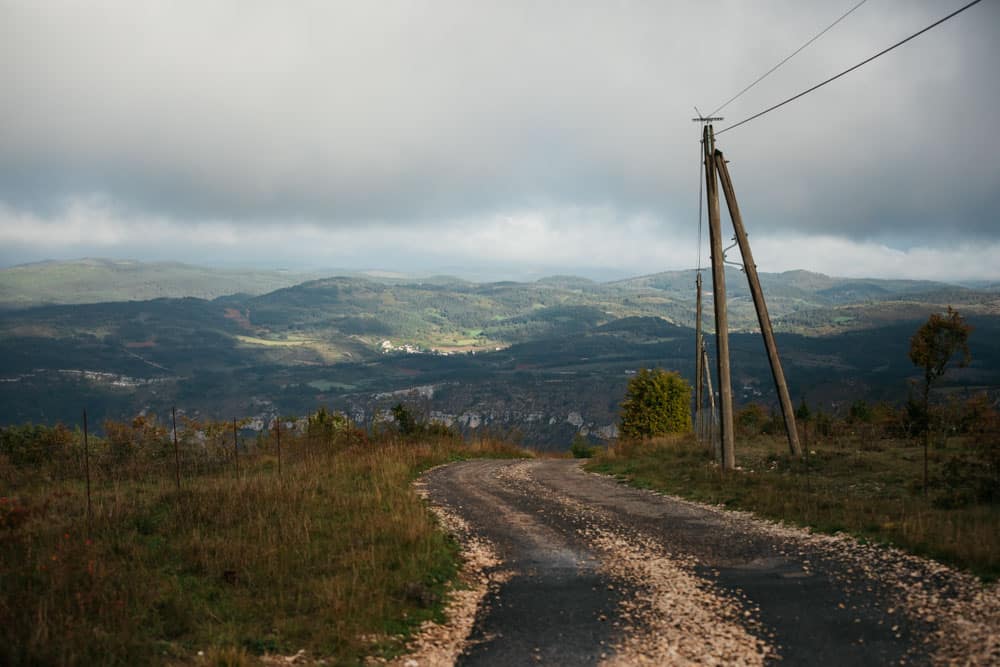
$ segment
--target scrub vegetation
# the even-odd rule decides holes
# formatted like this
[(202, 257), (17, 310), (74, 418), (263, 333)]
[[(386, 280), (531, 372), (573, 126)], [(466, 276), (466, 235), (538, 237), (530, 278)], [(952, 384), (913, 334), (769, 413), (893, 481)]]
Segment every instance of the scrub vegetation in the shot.
[[(950, 361), (965, 367), (971, 358), (968, 342), (971, 327), (949, 306), (947, 317), (934, 314), (911, 337), (910, 360), (925, 371), (919, 400), (912, 395), (903, 407), (855, 400), (840, 419), (810, 408), (803, 399), (795, 413), (804, 457), (784, 454), (785, 428), (783, 417), (752, 402), (735, 414), (738, 469), (727, 473), (716, 464), (713, 444), (697, 442), (688, 425), (678, 436), (649, 440), (649, 436), (666, 434), (624, 428), (637, 406), (665, 417), (670, 413), (658, 403), (639, 399), (636, 388), (650, 385), (648, 376), (636, 376), (623, 403), (623, 434), (628, 437), (601, 453), (590, 465), (591, 470), (614, 474), (632, 483), (701, 501), (755, 512), (765, 517), (807, 526), (826, 532), (844, 531), (866, 538), (892, 543), (919, 554), (928, 555), (971, 570), (987, 578), (1000, 577), (1000, 415), (996, 402), (984, 391), (967, 398), (932, 402), (931, 384), (943, 377)], [(691, 410), (686, 399), (677, 410)]]
[(734, 509), (749, 510), (763, 517), (809, 527), (827, 533), (845, 532), (874, 541), (887, 543), (973, 571), (986, 579), (1000, 578), (1000, 415), (983, 394), (966, 402), (940, 407), (937, 414), (947, 421), (933, 438), (929, 453), (930, 478), (924, 495), (922, 437), (912, 431), (911, 411), (857, 402), (846, 419), (836, 419), (799, 408), (802, 440), (808, 455), (800, 459), (789, 455), (779, 416), (771, 415), (754, 405), (738, 414), (736, 449), (739, 469), (727, 474), (713, 461), (713, 451), (686, 434), (642, 441), (620, 441), (597, 455), (588, 465), (588, 470), (615, 475), (634, 485)]
[[(468, 443), (442, 430), (415, 439), (385, 425), (376, 435), (358, 430), (344, 417), (321, 410), (308, 420), (284, 422), (280, 455), (274, 430), (232, 445), (233, 425), (183, 421), (176, 456), (169, 430), (152, 418), (104, 425), (104, 438), (90, 438), (86, 458), (80, 433), (60, 427), (20, 426), (0, 430), (0, 664), (252, 664), (262, 655), (304, 655), (333, 664), (357, 664), (366, 655), (396, 655), (409, 635), (423, 620), (438, 618), (459, 566), (457, 550), (410, 485), (421, 469), (470, 456), (523, 456), (522, 450), (492, 439)], [(88, 512), (86, 467), (90, 469), (91, 500)]]

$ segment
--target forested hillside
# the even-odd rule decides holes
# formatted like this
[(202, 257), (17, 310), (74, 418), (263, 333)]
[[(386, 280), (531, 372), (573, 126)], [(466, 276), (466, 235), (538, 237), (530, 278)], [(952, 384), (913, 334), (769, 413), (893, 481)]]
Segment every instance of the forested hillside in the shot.
[[(531, 283), (474, 283), (446, 277), (418, 280), (335, 277), (306, 282), (260, 295), (229, 295), (213, 299), (185, 298), (37, 307), (0, 313), (0, 397), (5, 407), (3, 423), (75, 421), (85, 405), (97, 416), (121, 419), (145, 410), (164, 414), (173, 405), (211, 418), (256, 417), (260, 421), (279, 413), (306, 414), (322, 403), (367, 423), (396, 402), (409, 402), (421, 413), (470, 431), (485, 428), (520, 431), (528, 442), (562, 446), (578, 432), (597, 439), (614, 435), (618, 405), (629, 375), (641, 366), (663, 366), (693, 377), (693, 272), (675, 272), (607, 284), (560, 276)], [(1000, 388), (1000, 319), (996, 315), (1000, 294), (938, 283), (839, 279), (801, 272), (763, 276), (793, 394), (833, 412), (854, 399), (905, 401), (914, 372), (906, 353), (909, 337), (920, 321), (951, 303), (974, 324), (972, 366), (949, 375), (950, 388)], [(772, 402), (769, 371), (740, 273), (730, 273), (734, 386), (738, 401)]]

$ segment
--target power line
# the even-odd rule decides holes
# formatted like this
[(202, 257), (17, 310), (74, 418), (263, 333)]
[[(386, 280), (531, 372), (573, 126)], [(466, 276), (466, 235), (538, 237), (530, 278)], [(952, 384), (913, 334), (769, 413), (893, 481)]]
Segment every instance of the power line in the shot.
[[(697, 253), (697, 271), (700, 273), (702, 269), (702, 251), (703, 229), (703, 191), (704, 183), (703, 162), (699, 162), (699, 191), (698, 200), (699, 204), (698, 211), (698, 230)], [(699, 152), (703, 159), (704, 152), (703, 145), (699, 142)]]
[(969, 3), (913, 34), (859, 63), (825, 80), (818, 84), (756, 114), (716, 132), (716, 136), (733, 129), (758, 118), (804, 96), (836, 80), (891, 51), (952, 18), (982, 1), (983, 0), (974, 0)]
[(814, 36), (789, 55), (782, 60), (709, 114), (710, 117), (715, 115), (755, 86), (817, 40), (865, 3), (868, 0), (861, 0), (819, 33)]
[[(701, 268), (702, 250), (701, 246), (703, 237), (703, 201), (702, 197), (703, 193), (703, 182), (701, 172), (701, 166), (705, 166), (703, 162), (699, 162), (699, 194), (698, 199), (699, 203), (698, 216), (697, 270), (700, 276)], [(714, 121), (720, 121), (725, 118), (711, 115), (706, 117), (700, 111), (697, 106), (693, 106), (698, 116), (691, 121), (702, 123), (702, 127)], [(703, 144), (704, 140), (699, 141), (699, 149), (701, 158), (704, 158), (704, 149)]]

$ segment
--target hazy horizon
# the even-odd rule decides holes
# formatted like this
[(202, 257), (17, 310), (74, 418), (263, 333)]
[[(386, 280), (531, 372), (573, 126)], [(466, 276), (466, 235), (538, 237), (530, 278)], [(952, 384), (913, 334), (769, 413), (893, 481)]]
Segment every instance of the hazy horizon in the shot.
[[(285, 272), (292, 275), (315, 276), (319, 274), (328, 277), (339, 275), (354, 275), (374, 278), (423, 279), (434, 277), (450, 277), (478, 283), (510, 281), (529, 282), (560, 276), (580, 278), (599, 283), (606, 283), (639, 278), (660, 273), (680, 273), (697, 271), (697, 266), (682, 267), (642, 273), (624, 272), (580, 267), (576, 270), (546, 271), (542, 269), (509, 268), (505, 269), (476, 267), (444, 266), (422, 270), (402, 271), (382, 266), (295, 266), (277, 263), (254, 263), (245, 261), (195, 262), (180, 258), (149, 260), (143, 260), (132, 257), (89, 256), (63, 259), (48, 258), (11, 264), (0, 262), (0, 271), (49, 263), (62, 264), (84, 262), (138, 263), (148, 265), (175, 264), (198, 268), (225, 271), (238, 271)], [(835, 278), (885, 280), (926, 280), (921, 278), (902, 278), (891, 276), (859, 275), (853, 276), (807, 269), (801, 267), (774, 271), (759, 268), (761, 273), (774, 274), (803, 271)], [(932, 281), (962, 286), (997, 282), (989, 278), (976, 279), (935, 279)], [(710, 277), (711, 266), (703, 266), (702, 270)], [(728, 266), (727, 271), (740, 270), (736, 267)]]

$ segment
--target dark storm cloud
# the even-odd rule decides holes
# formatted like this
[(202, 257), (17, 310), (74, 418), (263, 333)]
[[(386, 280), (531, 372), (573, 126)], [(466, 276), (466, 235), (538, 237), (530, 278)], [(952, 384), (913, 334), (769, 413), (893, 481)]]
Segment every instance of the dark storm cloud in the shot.
[(131, 206), (186, 216), (265, 218), (286, 215), (342, 220), (447, 216), (539, 199), (572, 201), (581, 193), (626, 205), (654, 188), (653, 166), (662, 166), (662, 155), (648, 152), (640, 127), (663, 115), (665, 96), (653, 76), (661, 35), (642, 26), (641, 15), (600, 4), (591, 8), (473, 7), (465, 2), (418, 5), (298, 5), (294, 11), (258, 3), (188, 5), (188, 11), (118, 3), (97, 11), (91, 6), (7, 5), (3, 79), (19, 104), (5, 107), (2, 168), (5, 200), (22, 206), (81, 192), (106, 192)]
[[(6, 211), (52, 219), (73, 199), (99, 195), (124, 217), (155, 217), (181, 224), (210, 220), (261, 226), (289, 219), (337, 229), (372, 220), (402, 227), (528, 210), (609, 208), (623, 216), (652, 215), (665, 232), (686, 233), (695, 210), (697, 127), (689, 121), (694, 103), (707, 112), (845, 10), (825, 2), (698, 2), (475, 3), (455, 2), (346, 3), (304, 2), (122, 3), (0, 2), (0, 82), (10, 103), (0, 106), (0, 200)], [(945, 232), (954, 239), (997, 238), (1000, 171), (990, 165), (1000, 145), (991, 127), (1000, 96), (995, 69), (1000, 60), (1000, 3), (986, 2), (846, 79), (719, 139), (729, 158), (748, 223), (757, 234), (821, 234), (860, 239), (889, 239), (904, 246)], [(871, 0), (830, 33), (725, 111), (727, 125), (862, 59), (961, 4)]]

